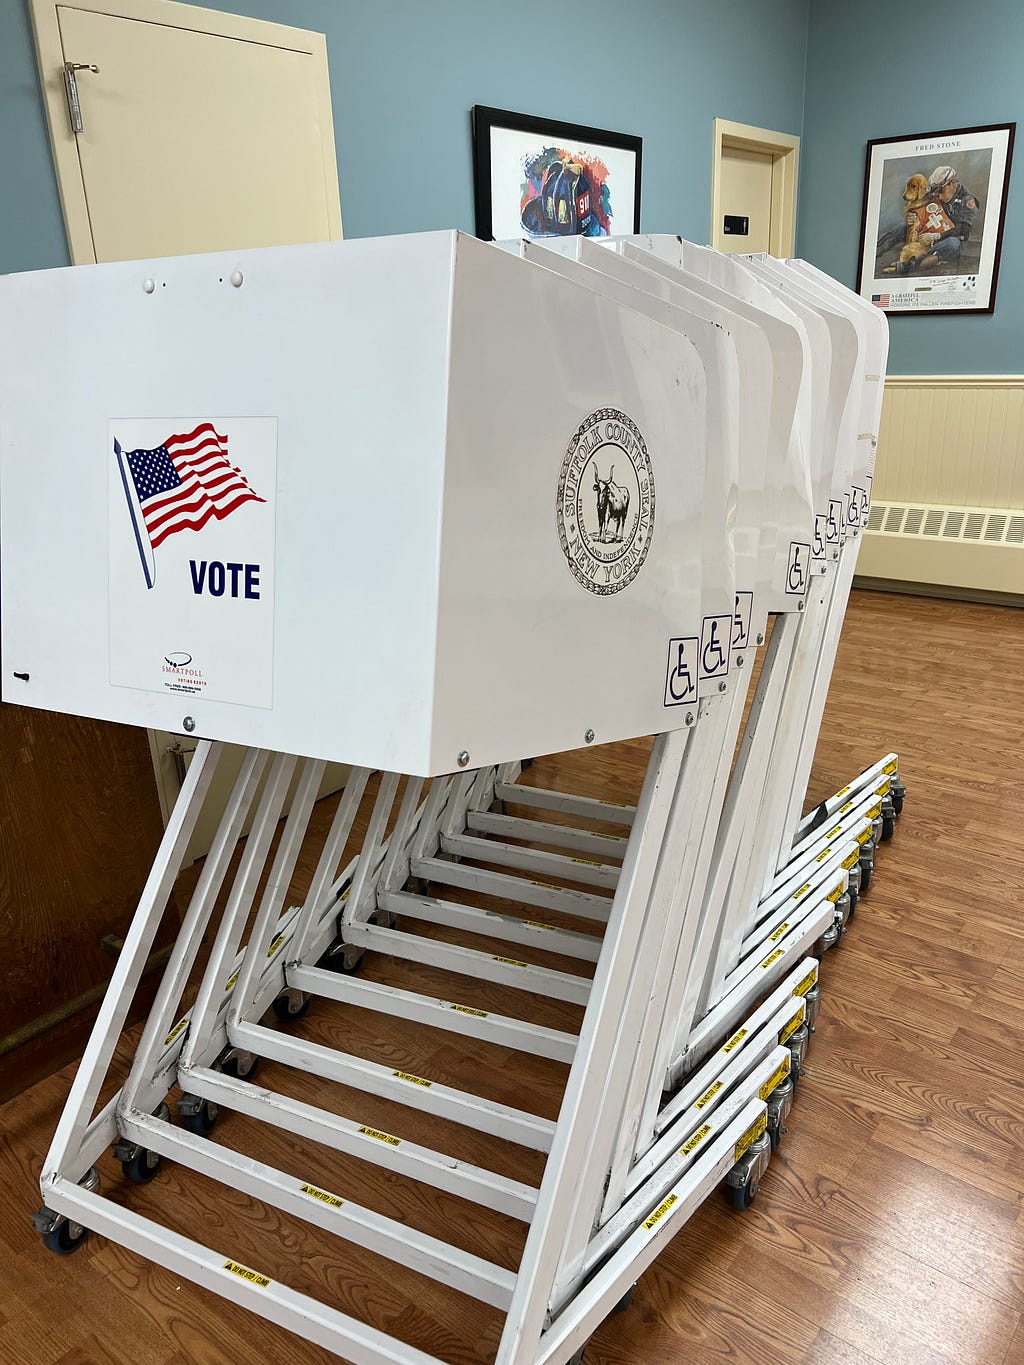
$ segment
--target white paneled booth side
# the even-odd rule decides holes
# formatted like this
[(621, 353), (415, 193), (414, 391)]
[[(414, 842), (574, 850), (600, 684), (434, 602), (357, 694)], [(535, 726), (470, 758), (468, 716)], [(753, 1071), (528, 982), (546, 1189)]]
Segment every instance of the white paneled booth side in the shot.
[[(5, 700), (192, 733), (198, 744), (44, 1166), (36, 1225), (49, 1249), (68, 1254), (97, 1232), (361, 1365), (441, 1365), (401, 1335), (292, 1288), (287, 1277), (178, 1232), (162, 1163), (269, 1204), (302, 1235), (369, 1249), (503, 1315), (487, 1354), (499, 1365), (579, 1362), (589, 1336), (713, 1189), (747, 1208), (782, 1137), (820, 1002), (819, 959), (845, 932), (905, 799), (896, 753), (885, 754), (809, 813), (803, 799), (866, 513), (885, 353), (885, 318), (803, 263), (721, 256), (673, 237), (487, 245), (453, 232), (55, 271), (0, 281), (0, 578)], [(120, 1089), (108, 1084), (118, 1040), (228, 741), (247, 748)], [(365, 1162), (396, 1192), (440, 1191), (527, 1229), (516, 1269), (468, 1252), (458, 1225), (428, 1234), (375, 1197)], [(547, 787), (524, 759), (653, 735), (640, 791)], [(367, 1044), (383, 1017), (405, 1035), (446, 1036), (461, 1079), (398, 1069)], [(496, 1098), (491, 1079), (510, 1056), (563, 1069), (557, 1114)], [(246, 1155), (253, 1124), (289, 1134), (303, 1178)], [(451, 1154), (453, 1123), (509, 1145), (499, 1172)], [(155, 1182), (145, 1214), (100, 1189), (111, 1158), (133, 1182)], [(354, 765), (341, 799), (317, 813), (324, 764), (335, 759)], [(331, 1045), (306, 1037), (300, 1021), (314, 1008), (332, 1021)], [(367, 1120), (380, 1099), (396, 1104), (393, 1133)]]

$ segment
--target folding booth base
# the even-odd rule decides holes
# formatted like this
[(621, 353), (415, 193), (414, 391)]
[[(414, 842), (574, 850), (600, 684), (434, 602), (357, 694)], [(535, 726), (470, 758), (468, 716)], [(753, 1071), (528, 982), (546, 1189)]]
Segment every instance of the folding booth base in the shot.
[[(587, 1167), (599, 1136), (622, 1118), (601, 1085), (646, 952), (655, 951), (656, 869), (686, 737), (656, 739), (638, 803), (624, 806), (542, 787), (516, 764), (425, 782), (356, 770), (325, 836), (302, 904), (289, 906), (289, 891), (309, 830), (322, 763), (249, 750), (123, 1086), (109, 1099), (112, 1055), (221, 750), (201, 744), (165, 837), (45, 1165), (37, 1227), (51, 1251), (74, 1252), (92, 1229), (358, 1365), (436, 1365), (440, 1359), (401, 1341), (394, 1311), (359, 1313), (344, 1277), (366, 1284), (368, 1263), (404, 1303), (448, 1301), (448, 1317), (489, 1323), (472, 1348), (499, 1365), (577, 1361), (588, 1338), (702, 1201), (721, 1185), (734, 1207), (747, 1208), (782, 1137), (820, 1002), (817, 955), (838, 941), (871, 875), (876, 844), (891, 834), (903, 797), (895, 754), (873, 765), (804, 821), (723, 992), (690, 1033), (650, 1122), (651, 1141), (629, 1162), (615, 1207), (594, 1209), (579, 1244), (570, 1246), (566, 1220), (554, 1217), (569, 1173)], [(264, 1212), (242, 1238), (231, 1236), (232, 1220), (253, 1200)], [(210, 1210), (201, 1238), (183, 1214), (185, 1196)], [(138, 1200), (110, 1170), (110, 1151), (129, 1182), (150, 1186)], [(253, 810), (252, 831), (241, 846), (238, 831)], [(200, 971), (203, 937), (213, 944)]]

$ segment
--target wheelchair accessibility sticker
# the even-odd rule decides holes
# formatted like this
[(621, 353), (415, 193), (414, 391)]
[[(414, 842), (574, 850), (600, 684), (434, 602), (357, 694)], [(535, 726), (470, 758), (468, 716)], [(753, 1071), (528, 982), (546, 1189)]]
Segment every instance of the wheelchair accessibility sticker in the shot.
[(827, 526), (827, 544), (832, 545), (838, 545), (841, 539), (843, 524), (843, 505), (841, 501), (832, 498), (829, 502), (829, 508)]
[(827, 531), (827, 518), (822, 515), (816, 515), (814, 520), (813, 543), (812, 548), (814, 560), (825, 559)]
[(723, 678), (728, 674), (730, 661), (731, 643), (734, 626), (733, 618), (729, 616), (715, 616), (703, 618), (699, 665), (699, 677), (701, 682)]
[(748, 643), (753, 602), (753, 592), (737, 592), (735, 596), (735, 603), (731, 644), (733, 649), (741, 649), (746, 647)]
[(791, 542), (789, 559), (787, 571), (787, 584), (786, 591), (788, 595), (802, 596), (806, 593), (808, 586), (808, 575), (810, 560), (810, 546), (805, 543)]
[(698, 662), (699, 640), (695, 637), (677, 637), (670, 639), (669, 644), (664, 703), (665, 707), (698, 703)]
[(865, 489), (856, 485), (851, 488), (850, 505), (850, 521), (853, 526), (863, 526), (866, 520), (867, 498)]

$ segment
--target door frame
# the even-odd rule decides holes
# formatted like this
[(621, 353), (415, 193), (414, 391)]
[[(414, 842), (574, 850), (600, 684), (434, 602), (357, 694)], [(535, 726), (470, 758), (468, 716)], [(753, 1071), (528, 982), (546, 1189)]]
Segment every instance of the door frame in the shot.
[(800, 137), (718, 118), (714, 118), (713, 130), (712, 200), (711, 205), (711, 246), (722, 251), (725, 233), (721, 230), (721, 165), (723, 148), (734, 148), (772, 154), (772, 196), (769, 253), (782, 259), (791, 257), (795, 254), (798, 170)]
[[(329, 229), (332, 240), (342, 239), (340, 198), (325, 35), (241, 15), (227, 14), (169, 0), (67, 0), (67, 7), (305, 53), (312, 58), (316, 102), (320, 119)], [(63, 75), (64, 60), (89, 61), (87, 52), (64, 55), (57, 14), (60, 0), (29, 0), (41, 85), (56, 176), (72, 265), (97, 263), (75, 133), (70, 124)]]

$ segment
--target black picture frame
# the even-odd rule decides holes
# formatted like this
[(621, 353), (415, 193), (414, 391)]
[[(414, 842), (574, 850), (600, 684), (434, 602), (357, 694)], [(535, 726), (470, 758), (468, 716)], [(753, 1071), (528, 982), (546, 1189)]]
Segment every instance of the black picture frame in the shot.
[[(867, 142), (856, 287), (859, 293), (893, 316), (960, 316), (994, 313), (1016, 123), (1011, 122), (873, 139)], [(920, 242), (922, 228), (938, 235), (956, 235), (944, 202), (935, 203), (934, 187), (927, 183), (920, 198), (912, 198), (911, 180), (918, 178), (927, 181), (943, 166), (957, 172), (955, 195), (975, 215), (969, 238), (963, 239), (953, 261), (940, 260)], [(904, 202), (902, 226), (896, 195)]]
[[(502, 134), (523, 135), (537, 142), (540, 155), (553, 148), (595, 154), (605, 151), (613, 153), (615, 188), (608, 191), (611, 215), (604, 215), (600, 204), (587, 209), (600, 226), (601, 216), (609, 216), (617, 233), (639, 233), (642, 160), (642, 137), (480, 105), (471, 110), (473, 145), (476, 235), (485, 240), (513, 236), (571, 235), (561, 231), (562, 224), (556, 221), (557, 232), (531, 232), (522, 224), (522, 192), (524, 168), (516, 184), (510, 177), (510, 164), (496, 165), (491, 150)], [(615, 217), (616, 206), (614, 195), (625, 191), (627, 223)], [(508, 231), (512, 219), (511, 196), (516, 202), (518, 231)], [(608, 168), (608, 178), (601, 183), (606, 187), (614, 172), (595, 155), (592, 164)], [(572, 225), (572, 197), (564, 196), (569, 206), (567, 227)], [(584, 235), (606, 235), (602, 232), (587, 231)]]

